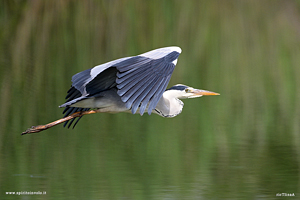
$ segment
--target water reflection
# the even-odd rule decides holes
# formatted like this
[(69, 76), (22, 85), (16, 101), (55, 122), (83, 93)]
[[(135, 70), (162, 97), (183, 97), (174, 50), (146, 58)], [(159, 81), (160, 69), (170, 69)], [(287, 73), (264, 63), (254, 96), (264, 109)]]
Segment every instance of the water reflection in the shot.
[[(28, 173), (14, 173), (1, 176), (7, 181), (6, 190), (14, 183), (19, 182), (23, 184), (14, 186), (16, 191), (43, 191), (56, 198), (62, 198), (67, 194), (70, 198), (107, 199), (207, 199), (215, 198), (219, 199), (228, 198), (240, 199), (247, 198), (275, 198), (277, 193), (293, 193), (297, 195), (299, 178), (299, 164), (294, 147), (286, 145), (279, 145), (275, 142), (258, 147), (256, 143), (230, 143), (228, 147), (217, 147), (200, 151), (196, 149), (201, 149), (201, 145), (186, 146), (185, 140), (168, 141), (165, 133), (156, 134), (157, 141), (164, 141), (164, 143), (149, 145), (149, 141), (152, 136), (148, 132), (141, 133), (137, 132), (130, 136), (140, 138), (129, 143), (120, 138), (112, 139), (109, 135), (106, 137), (87, 134), (85, 140), (78, 141), (74, 140), (70, 143), (65, 143), (46, 147), (47, 157), (44, 161), (48, 167), (46, 173), (40, 174), (45, 168), (40, 164), (25, 159), (20, 164), (24, 167), (35, 165), (35, 168), (27, 169)], [(100, 138), (106, 145), (100, 146), (94, 139)], [(69, 139), (76, 136), (72, 133), (65, 133)], [(180, 137), (184, 138), (187, 133), (175, 133)], [(74, 156), (68, 152), (75, 152)], [(18, 172), (18, 170), (9, 170), (13, 172)], [(228, 149), (224, 152), (223, 148)], [(61, 155), (56, 157), (52, 155)], [(79, 132), (75, 134), (83, 134)]]

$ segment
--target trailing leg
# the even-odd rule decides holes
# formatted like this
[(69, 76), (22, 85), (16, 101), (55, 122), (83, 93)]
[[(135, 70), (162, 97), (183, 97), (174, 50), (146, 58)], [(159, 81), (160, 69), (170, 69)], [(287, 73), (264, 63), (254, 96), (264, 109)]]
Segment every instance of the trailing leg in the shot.
[(81, 117), (81, 116), (89, 114), (98, 113), (101, 111), (99, 110), (88, 110), (90, 111), (77, 112), (72, 114), (68, 116), (55, 121), (47, 124), (45, 125), (32, 126), (32, 127), (28, 129), (20, 135), (22, 135), (32, 133), (36, 133), (47, 129), (62, 123), (77, 117)]

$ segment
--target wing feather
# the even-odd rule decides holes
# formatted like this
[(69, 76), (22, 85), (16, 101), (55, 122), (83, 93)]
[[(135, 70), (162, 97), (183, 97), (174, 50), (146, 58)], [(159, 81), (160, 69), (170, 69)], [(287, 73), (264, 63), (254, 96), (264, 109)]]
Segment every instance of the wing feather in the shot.
[(124, 94), (123, 91), (125, 91), (129, 90), (127, 89), (132, 87), (144, 78), (152, 74), (152, 69), (148, 67), (148, 68), (143, 69), (143, 68), (135, 71), (138, 73), (134, 73), (133, 77), (131, 74), (127, 76), (125, 76), (121, 79), (117, 79), (118, 84), (117, 87), (119, 90), (119, 94)]
[(143, 63), (148, 62), (149, 62), (149, 58), (140, 56), (135, 56), (133, 57), (132, 57), (126, 60), (120, 62), (113, 65), (114, 67), (118, 67), (117, 68), (120, 72), (124, 72), (129, 70), (132, 69), (133, 69), (142, 65)]
[(141, 89), (141, 93), (136, 99), (134, 103), (132, 102), (128, 102), (131, 103), (132, 103), (132, 112), (134, 112), (134, 114), (139, 107), (140, 107), (141, 114), (142, 112), (143, 114), (146, 108), (147, 104), (146, 103), (143, 107), (142, 101), (144, 101), (144, 99), (147, 103), (149, 101), (145, 100), (147, 96), (151, 96), (151, 93), (148, 92), (152, 90), (150, 89), (155, 85), (158, 80), (158, 77), (154, 77), (156, 78), (150, 78), (148, 84), (145, 84)]
[(135, 73), (140, 72), (141, 68), (142, 69), (144, 68), (140, 66), (143, 66), (149, 64), (149, 63), (151, 60), (147, 58), (142, 58), (145, 59), (140, 61), (140, 62), (132, 64), (131, 67), (131, 69), (126, 71), (124, 71), (121, 73), (117, 73), (118, 78), (122, 78), (124, 76), (129, 76), (127, 75), (133, 76)]
[(155, 108), (163, 93), (166, 89), (167, 86), (170, 79), (170, 77), (166, 77), (166, 78), (163, 79), (165, 80), (162, 80), (161, 86), (150, 100), (149, 105), (148, 112), (149, 116), (154, 108), (155, 110)]
[(149, 86), (149, 84), (148, 86), (150, 80), (155, 78), (155, 74), (151, 74), (153, 75), (145, 77), (139, 82), (138, 86), (136, 85), (132, 87), (128, 90), (127, 89), (127, 93), (122, 96), (121, 100), (127, 103), (125, 104), (129, 103), (131, 105), (141, 93), (147, 93)]
[(138, 76), (124, 80), (125, 81), (120, 81), (120, 84), (117, 85), (118, 90), (118, 94), (124, 97), (125, 93), (129, 91), (129, 90), (133, 88), (138, 87), (138, 88), (145, 83), (145, 79), (150, 76), (154, 76), (156, 75), (152, 72), (153, 70), (149, 68), (140, 73)]
[[(127, 106), (130, 106), (142, 92), (148, 91), (152, 88), (148, 84), (148, 88), (146, 84), (150, 78), (154, 78), (155, 77), (162, 78), (158, 76), (160, 71), (164, 72), (165, 69), (162, 68), (165, 66), (160, 63), (156, 64), (157, 63), (153, 62), (152, 61), (153, 65), (156, 65), (156, 71), (153, 70), (153, 68), (149, 68), (141, 75), (135, 79), (133, 79), (131, 83), (121, 90), (119, 90), (120, 93), (118, 94), (122, 94), (122, 92), (127, 93), (122, 96), (122, 100), (125, 102)], [(135, 105), (139, 105), (140, 103), (141, 102), (136, 102)], [(148, 72), (151, 71), (151, 73)], [(133, 112), (135, 110), (134, 108)]]
[(158, 88), (161, 84), (164, 81), (162, 80), (158, 78), (157, 78), (150, 90), (143, 100), (142, 100), (140, 108), (140, 113), (144, 113), (145, 110), (147, 105), (148, 105), (150, 100), (155, 93), (158, 89)]
[[(141, 56), (134, 57), (130, 58), (135, 61), (135, 65), (130, 65), (128, 60), (122, 62), (115, 65), (118, 70), (116, 83), (117, 81), (118, 94), (128, 109), (131, 109), (133, 115), (143, 101), (143, 109), (140, 109), (141, 116), (145, 110), (145, 106), (149, 105), (148, 110), (148, 114), (150, 114), (157, 104), (162, 95), (165, 90), (170, 79), (180, 52), (176, 51), (169, 51), (168, 53), (159, 51), (154, 51), (153, 54), (141, 54), (143, 55), (147, 55), (149, 61), (140, 58)], [(147, 76), (156, 80), (156, 84), (146, 87), (144, 85), (148, 81)], [(142, 98), (138, 97), (143, 93)], [(142, 92), (146, 91), (146, 93)]]

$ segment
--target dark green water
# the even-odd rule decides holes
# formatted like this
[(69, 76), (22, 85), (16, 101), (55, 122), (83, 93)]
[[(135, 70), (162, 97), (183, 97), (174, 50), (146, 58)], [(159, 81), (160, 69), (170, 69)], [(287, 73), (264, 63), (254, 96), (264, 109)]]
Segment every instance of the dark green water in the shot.
[[(0, 199), (298, 199), (300, 195), (300, 50), (300, 5), (298, 1), (195, 1), (26, 1), (15, 1), (5, 0), (0, 2), (0, 119)], [(40, 133), (23, 136), (19, 135), (30, 126), (47, 123), (62, 117), (62, 109), (58, 108), (64, 101), (65, 95), (71, 84), (71, 77), (76, 73), (117, 58), (135, 55), (157, 48), (175, 45), (183, 49), (169, 85), (180, 83), (220, 93), (222, 95), (183, 100), (185, 104), (182, 114), (167, 120), (156, 115), (98, 114), (83, 117), (75, 129), (66, 129), (60, 125)], [(282, 197), (283, 193), (294, 195), (296, 197)], [(25, 194), (25, 192), (41, 192), (41, 194)]]

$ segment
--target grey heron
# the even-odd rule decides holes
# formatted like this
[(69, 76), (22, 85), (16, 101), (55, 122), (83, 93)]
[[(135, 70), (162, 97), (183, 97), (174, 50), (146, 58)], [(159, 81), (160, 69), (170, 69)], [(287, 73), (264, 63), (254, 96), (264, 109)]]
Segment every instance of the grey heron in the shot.
[(73, 129), (83, 115), (95, 113), (106, 113), (130, 112), (133, 114), (138, 113), (142, 116), (146, 110), (149, 114), (154, 113), (164, 117), (174, 117), (181, 113), (183, 107), (183, 103), (180, 99), (200, 97), (204, 95), (220, 95), (217, 93), (193, 88), (185, 85), (179, 84), (166, 89), (178, 59), (181, 52), (181, 48), (173, 46), (174, 47), (168, 47), (156, 49), (136, 56), (122, 58), (105, 63), (75, 74), (72, 78), (72, 84), (70, 89), (68, 90), (65, 103), (59, 106), (65, 108), (63, 112), (64, 118), (58, 120), (45, 125), (34, 126), (26, 130), (23, 134), (38, 132), (49, 128), (61, 123), (65, 122), (64, 126), (70, 127), (76, 118), (78, 119), (74, 124)]

